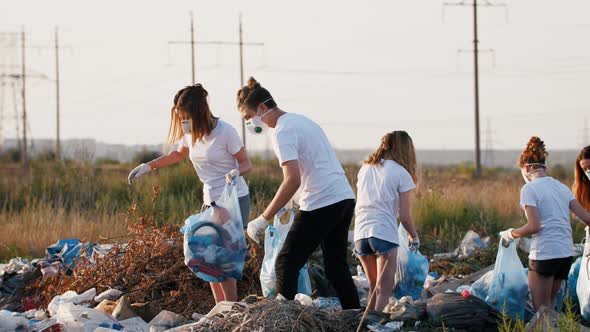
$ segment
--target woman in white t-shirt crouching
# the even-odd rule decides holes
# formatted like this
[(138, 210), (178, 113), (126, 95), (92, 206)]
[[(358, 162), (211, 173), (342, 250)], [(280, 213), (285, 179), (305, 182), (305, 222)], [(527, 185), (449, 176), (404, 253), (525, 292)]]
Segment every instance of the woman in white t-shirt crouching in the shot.
[[(357, 203), (355, 211), (355, 225), (354, 229), (355, 253), (360, 260), (369, 281), (369, 294), (377, 293), (368, 304), (368, 310), (382, 311), (388, 302), (393, 290), (395, 273), (397, 268), (397, 251), (400, 241), (409, 241), (412, 249), (419, 249), (419, 240), (411, 216), (411, 191), (415, 189), (416, 177), (416, 160), (414, 147), (411, 137), (404, 131), (395, 131), (385, 135), (381, 140), (381, 145), (363, 164), (358, 174), (357, 191)], [(398, 239), (397, 217), (409, 234), (410, 239)]]
[(542, 305), (548, 308), (554, 308), (556, 296), (562, 284), (563, 280), (567, 280), (573, 256), (573, 240), (569, 214), (570, 210), (586, 224), (590, 224), (590, 215), (578, 202), (568, 187), (546, 174), (546, 152), (544, 143), (539, 137), (531, 137), (520, 157), (519, 165), (526, 184), (521, 188), (520, 197), (520, 205), (524, 211), (527, 218), (527, 224), (517, 229), (511, 228), (500, 233), (502, 240), (508, 244), (516, 238), (532, 236), (529, 258), (529, 287), (531, 291), (534, 309), (538, 311)]
[[(161, 157), (138, 166), (130, 172), (128, 179), (130, 184), (138, 177), (153, 170), (176, 164), (189, 157), (203, 186), (203, 210), (215, 205), (214, 202), (221, 197), (225, 184), (236, 180), (238, 194), (242, 220), (245, 227), (249, 219), (250, 201), (248, 186), (242, 176), (251, 171), (252, 166), (238, 133), (231, 125), (212, 115), (207, 100), (208, 93), (200, 83), (184, 88), (177, 92), (171, 112), (171, 120), (167, 140), (168, 145), (178, 144), (178, 149)], [(236, 279), (229, 279), (222, 282), (210, 283), (213, 294), (216, 302), (225, 300), (230, 301), (237, 301)]]
[(317, 247), (321, 245), (326, 273), (336, 292), (344, 309), (360, 308), (358, 296), (347, 262), (347, 235), (354, 211), (355, 200), (352, 189), (326, 135), (318, 124), (303, 115), (286, 112), (280, 109), (268, 90), (264, 88), (251, 77), (247, 85), (238, 91), (238, 108), (249, 130), (255, 134), (263, 133), (271, 128), (273, 149), (283, 170), (283, 180), (273, 199), (260, 216), (248, 224), (247, 234), (257, 243), (263, 235), (265, 229), (279, 210), (287, 204), (298, 190), (300, 209), (279, 253), (275, 265), (277, 294), (292, 300), (296, 294), (299, 271)]

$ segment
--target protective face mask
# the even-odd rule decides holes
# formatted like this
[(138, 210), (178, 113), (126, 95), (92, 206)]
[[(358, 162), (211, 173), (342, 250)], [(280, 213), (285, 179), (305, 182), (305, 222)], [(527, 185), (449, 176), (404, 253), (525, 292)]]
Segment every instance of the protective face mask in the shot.
[(525, 183), (529, 183), (530, 181), (530, 180), (527, 173), (522, 169), (521, 170), (521, 174), (525, 182)]
[[(268, 125), (262, 121), (263, 118), (276, 109), (277, 108), (273, 108), (267, 111), (264, 115), (261, 116), (257, 115), (261, 112), (259, 107), (255, 116), (248, 120), (247, 120), (245, 124), (247, 128), (252, 134), (259, 135), (264, 133), (264, 132), (268, 130)], [(266, 100), (261, 103), (262, 104), (270, 100), (272, 100), (272, 98)]]
[(586, 171), (585, 172), (586, 177), (590, 180), (590, 169)]
[(192, 129), (191, 131), (192, 126), (191, 125), (191, 120), (189, 119), (185, 119), (187, 120), (181, 120), (182, 131), (183, 131), (185, 135), (187, 134), (191, 134)]

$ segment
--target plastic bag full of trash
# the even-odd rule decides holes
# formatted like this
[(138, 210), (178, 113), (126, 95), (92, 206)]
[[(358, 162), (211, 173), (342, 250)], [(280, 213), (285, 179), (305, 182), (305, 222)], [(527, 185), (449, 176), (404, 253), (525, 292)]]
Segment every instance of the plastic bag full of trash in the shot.
[[(280, 210), (275, 217), (272, 225), (268, 226), (265, 231), (264, 246), (265, 253), (262, 264), (260, 274), (260, 279), (263, 296), (269, 298), (273, 298), (277, 295), (276, 288), (275, 262), (291, 227), (294, 221), (295, 216), (295, 212), (293, 207), (289, 205)], [(308, 295), (312, 294), (311, 282), (308, 270), (308, 265), (306, 264), (299, 270), (298, 285), (297, 292)], [(289, 218), (287, 223), (283, 224), (279, 218), (286, 213), (288, 213)]]
[(510, 317), (514, 319), (518, 318), (523, 319), (525, 306), (528, 294), (528, 279), (523, 266), (517, 254), (516, 248), (517, 244), (516, 241), (512, 241), (506, 248), (500, 239), (498, 247), (498, 251), (492, 275), (492, 279), (486, 301), (500, 312), (506, 312)]
[(221, 197), (214, 206), (202, 212), (187, 218), (181, 231), (184, 235), (184, 248), (185, 264), (200, 278), (208, 282), (221, 282), (228, 278), (241, 279), (247, 248), (243, 230), (243, 226), (235, 184), (226, 184)]
[(590, 320), (590, 252), (590, 227), (586, 226), (585, 230), (586, 232), (586, 241), (580, 267), (577, 283), (576, 289), (582, 317), (586, 320)]
[(398, 265), (395, 277), (395, 285), (394, 294), (396, 298), (401, 298), (404, 296), (410, 296), (414, 299), (418, 299), (420, 296), (424, 288), (424, 284), (428, 274), (429, 268), (428, 260), (418, 251), (409, 249), (409, 245), (408, 234), (404, 227), (400, 224), (398, 228), (398, 236), (400, 244), (398, 248)]

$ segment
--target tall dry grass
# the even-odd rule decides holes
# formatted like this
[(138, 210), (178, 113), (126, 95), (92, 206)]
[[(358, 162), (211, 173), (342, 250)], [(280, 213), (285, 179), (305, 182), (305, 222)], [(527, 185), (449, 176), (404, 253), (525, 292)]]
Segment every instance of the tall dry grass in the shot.
[[(98, 165), (74, 162), (57, 163), (48, 161), (34, 163), (30, 173), (20, 173), (18, 166), (0, 165), (0, 261), (16, 256), (36, 257), (42, 255), (46, 247), (59, 239), (72, 237), (95, 241), (103, 237), (113, 237), (126, 234), (124, 214), (130, 206), (134, 205), (139, 209), (152, 209), (159, 222), (180, 225), (186, 217), (198, 211), (201, 206), (202, 187), (190, 163), (186, 162), (179, 165), (151, 173), (141, 178), (132, 186), (127, 185), (127, 174), (133, 165)], [(525, 219), (519, 207), (519, 190), (522, 185), (522, 180), (517, 170), (488, 172), (482, 179), (474, 179), (469, 171), (460, 167), (424, 168), (421, 172), (413, 206), (413, 215), (427, 253), (447, 251), (455, 248), (467, 230), (472, 229), (483, 235), (495, 235), (500, 230), (524, 223)], [(249, 184), (252, 201), (251, 218), (260, 214), (275, 192), (282, 178), (282, 173), (276, 162), (255, 161), (254, 171), (246, 177)], [(358, 165), (346, 165), (345, 170), (348, 178), (355, 188)], [(157, 202), (152, 201), (154, 187), (160, 188)], [(583, 235), (582, 226), (576, 226), (576, 241)], [(566, 180), (572, 176), (566, 175), (560, 179)]]

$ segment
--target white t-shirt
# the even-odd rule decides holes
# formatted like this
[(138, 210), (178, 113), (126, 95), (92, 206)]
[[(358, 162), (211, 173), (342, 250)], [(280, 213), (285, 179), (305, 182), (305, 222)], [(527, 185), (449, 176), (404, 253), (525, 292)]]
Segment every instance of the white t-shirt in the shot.
[[(216, 127), (212, 130), (210, 134), (204, 137), (193, 145), (191, 134), (184, 135), (180, 142), (181, 146), (189, 148), (189, 157), (195, 169), (198, 176), (203, 184), (203, 200), (207, 205), (220, 198), (225, 184), (225, 175), (232, 170), (238, 168), (238, 163), (234, 155), (240, 151), (243, 147), (242, 142), (236, 130), (229, 124), (219, 119)], [(245, 196), (249, 194), (248, 187), (244, 179), (240, 176), (237, 180), (237, 192), (239, 197)]]
[(520, 204), (523, 209), (525, 205), (536, 207), (539, 213), (541, 221), (541, 231), (533, 235), (532, 238), (529, 259), (534, 260), (544, 260), (569, 257), (573, 255), (573, 247), (572, 228), (570, 223), (569, 208), (570, 201), (576, 199), (570, 189), (560, 182), (550, 177), (537, 178), (523, 186), (520, 193)]
[(325, 134), (319, 125), (303, 115), (287, 113), (278, 118), (276, 126), (272, 132), (272, 141), (273, 149), (281, 165), (288, 161), (297, 160), (301, 177), (301, 185), (299, 189), (299, 201), (300, 209), (304, 211), (310, 211), (331, 205), (346, 199), (354, 199), (354, 194), (341, 165)]
[(393, 243), (399, 244), (397, 219), (399, 216), (399, 198), (400, 194), (416, 188), (414, 182), (408, 171), (402, 166), (396, 162), (391, 160), (382, 160), (382, 164), (374, 165), (363, 164), (358, 174), (357, 191), (357, 200), (355, 212), (354, 241), (366, 238), (373, 237)]

